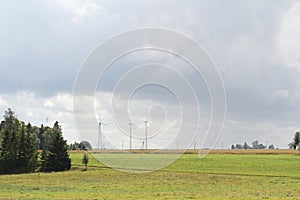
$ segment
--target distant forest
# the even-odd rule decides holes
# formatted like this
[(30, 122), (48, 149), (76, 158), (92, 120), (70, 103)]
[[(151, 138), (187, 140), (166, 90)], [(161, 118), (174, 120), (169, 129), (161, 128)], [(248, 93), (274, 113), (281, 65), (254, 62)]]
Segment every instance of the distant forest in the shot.
[(270, 144), (267, 148), (267, 144), (266, 146), (258, 142), (260, 141), (256, 140), (252, 142), (252, 146), (248, 145), (246, 141), (244, 144), (239, 144), (233, 145), (232, 143), (231, 149), (268, 149), (266, 148), (271, 149), (275, 149), (275, 146), (272, 144)]

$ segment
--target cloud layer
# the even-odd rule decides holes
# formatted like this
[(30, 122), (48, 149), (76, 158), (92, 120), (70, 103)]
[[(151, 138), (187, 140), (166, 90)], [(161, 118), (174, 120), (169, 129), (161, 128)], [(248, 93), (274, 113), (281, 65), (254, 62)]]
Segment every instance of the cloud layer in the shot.
[[(80, 140), (73, 119), (72, 91), (77, 72), (87, 56), (98, 44), (116, 34), (136, 28), (153, 26), (173, 29), (182, 32), (202, 45), (208, 52), (219, 68), (225, 84), (228, 101), (227, 119), (222, 136), (217, 147), (223, 142), (226, 149), (233, 143), (251, 142), (256, 139), (285, 148), (300, 125), (300, 88), (300, 61), (299, 52), (300, 30), (298, 25), (300, 18), (300, 3), (296, 1), (241, 1), (233, 0), (224, 2), (216, 0), (210, 1), (125, 1), (76, 1), (66, 0), (17, 2), (13, 0), (0, 2), (0, 22), (1, 26), (0, 39), (0, 110), (2, 114), (9, 107), (15, 110), (20, 118), (38, 125), (42, 123), (53, 123), (55, 119), (62, 123), (66, 138), (70, 141)], [(187, 69), (182, 61), (159, 52), (143, 52), (133, 54), (115, 63), (115, 68), (106, 79), (108, 86), (133, 65), (156, 61), (183, 69)], [(141, 92), (136, 101), (138, 106), (133, 108), (136, 118), (143, 118), (148, 109), (141, 105), (161, 103), (169, 110), (178, 105), (164, 92), (154, 88), (149, 88)], [(107, 97), (107, 101), (103, 100), (95, 103), (96, 112), (101, 113), (106, 120), (113, 125), (112, 112), (109, 100), (112, 95), (111, 91), (112, 87), (106, 87), (98, 93)], [(169, 115), (167, 130), (157, 141), (153, 142), (153, 148), (164, 144), (163, 140), (168, 140), (172, 131), (177, 129), (178, 116), (174, 113)], [(198, 89), (203, 92), (201, 108), (204, 116), (203, 121), (208, 122), (210, 107), (206, 88), (202, 85)], [(126, 145), (129, 138), (125, 135), (120, 134), (111, 141), (120, 148), (123, 140)], [(91, 135), (97, 132), (97, 126), (86, 119), (86, 126)], [(105, 126), (108, 135), (118, 132), (117, 126)], [(186, 70), (189, 80), (193, 81), (193, 77)], [(173, 79), (167, 74), (158, 74), (166, 78)]]

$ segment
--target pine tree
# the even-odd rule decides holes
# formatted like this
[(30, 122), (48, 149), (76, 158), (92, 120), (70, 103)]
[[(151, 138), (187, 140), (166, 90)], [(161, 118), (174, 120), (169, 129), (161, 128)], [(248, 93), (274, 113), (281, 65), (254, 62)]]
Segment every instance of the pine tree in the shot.
[(18, 155), (18, 143), (17, 139), (18, 129), (19, 123), (14, 113), (11, 109), (8, 109), (8, 111), (5, 111), (4, 119), (5, 119), (4, 127), (2, 129), (3, 137), (2, 139), (0, 151), (1, 151), (0, 158), (0, 173), (12, 173), (16, 170)]
[(23, 149), (25, 156), (26, 169), (33, 172), (35, 170), (37, 163), (37, 153), (36, 148), (37, 148), (34, 141), (35, 140), (33, 131), (32, 127), (30, 123), (28, 123), (26, 127), (26, 132), (24, 140), (24, 149)]
[(13, 111), (9, 108), (5, 113), (4, 117), (5, 119), (5, 125), (2, 129), (3, 137), (0, 150), (1, 151), (0, 158), (0, 173), (21, 173), (32, 172), (36, 169), (37, 155), (36, 150), (34, 147), (34, 143), (32, 138), (30, 134), (31, 125), (26, 127), (24, 123), (19, 121), (15, 116)]
[(52, 135), (53, 137), (49, 144), (44, 151), (43, 149), (41, 160), (42, 160), (42, 166), (41, 171), (47, 171), (45, 172), (54, 171), (62, 171), (69, 170), (71, 167), (71, 161), (69, 157), (69, 155), (67, 151), (67, 144), (65, 140), (63, 139), (62, 134), (61, 128), (58, 123), (56, 121), (52, 130)]
[(9, 154), (10, 140), (10, 133), (9, 129), (5, 128), (3, 128), (3, 139), (2, 139), (0, 151), (1, 151), (0, 159), (2, 160), (7, 159), (9, 159), (9, 155), (8, 152)]
[(22, 121), (21, 125), (20, 130), (21, 128), (20, 133), (20, 142), (19, 144), (20, 148), (19, 146), (18, 161), (18, 166), (21, 168), (25, 168), (27, 163), (26, 162), (26, 157), (27, 157), (25, 149), (26, 149), (25, 134), (26, 134), (25, 131), (25, 125)]
[(39, 134), (38, 137), (40, 141), (39, 145), (39, 149), (42, 150), (44, 149), (44, 132), (45, 132), (43, 124), (42, 124), (39, 130)]

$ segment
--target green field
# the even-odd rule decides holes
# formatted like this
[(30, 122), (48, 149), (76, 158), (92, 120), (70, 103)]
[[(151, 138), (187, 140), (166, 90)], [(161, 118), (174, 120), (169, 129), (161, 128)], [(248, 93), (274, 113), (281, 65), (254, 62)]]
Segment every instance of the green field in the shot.
[[(253, 155), (211, 154), (200, 160), (196, 154), (186, 154), (169, 166), (158, 171), (147, 173), (129, 173), (111, 169), (106, 167), (95, 159), (91, 158), (88, 171), (83, 171), (83, 166), (81, 163), (82, 153), (71, 153), (73, 167), (71, 171), (55, 173), (40, 173), (16, 175), (0, 175), (0, 199), (286, 199), (300, 199), (300, 156), (296, 155)], [(123, 155), (113, 155), (121, 158)]]

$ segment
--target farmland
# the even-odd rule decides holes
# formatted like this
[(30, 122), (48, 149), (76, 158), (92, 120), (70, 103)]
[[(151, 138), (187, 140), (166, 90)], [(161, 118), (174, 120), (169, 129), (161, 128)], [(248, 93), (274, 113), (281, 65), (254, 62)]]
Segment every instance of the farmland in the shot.
[[(50, 173), (40, 173), (16, 175), (4, 175), (0, 176), (0, 199), (285, 199), (300, 199), (300, 157), (297, 152), (291, 151), (275, 151), (251, 152), (239, 151), (214, 151), (203, 159), (199, 159), (198, 155), (191, 152), (182, 156), (176, 161), (166, 168), (156, 171), (148, 173), (128, 173), (108, 168), (92, 157), (90, 157), (89, 167), (88, 171), (83, 171), (83, 165), (81, 164), (82, 152), (71, 152), (72, 166), (72, 170), (66, 172)], [(121, 158), (123, 154), (114, 154)]]

